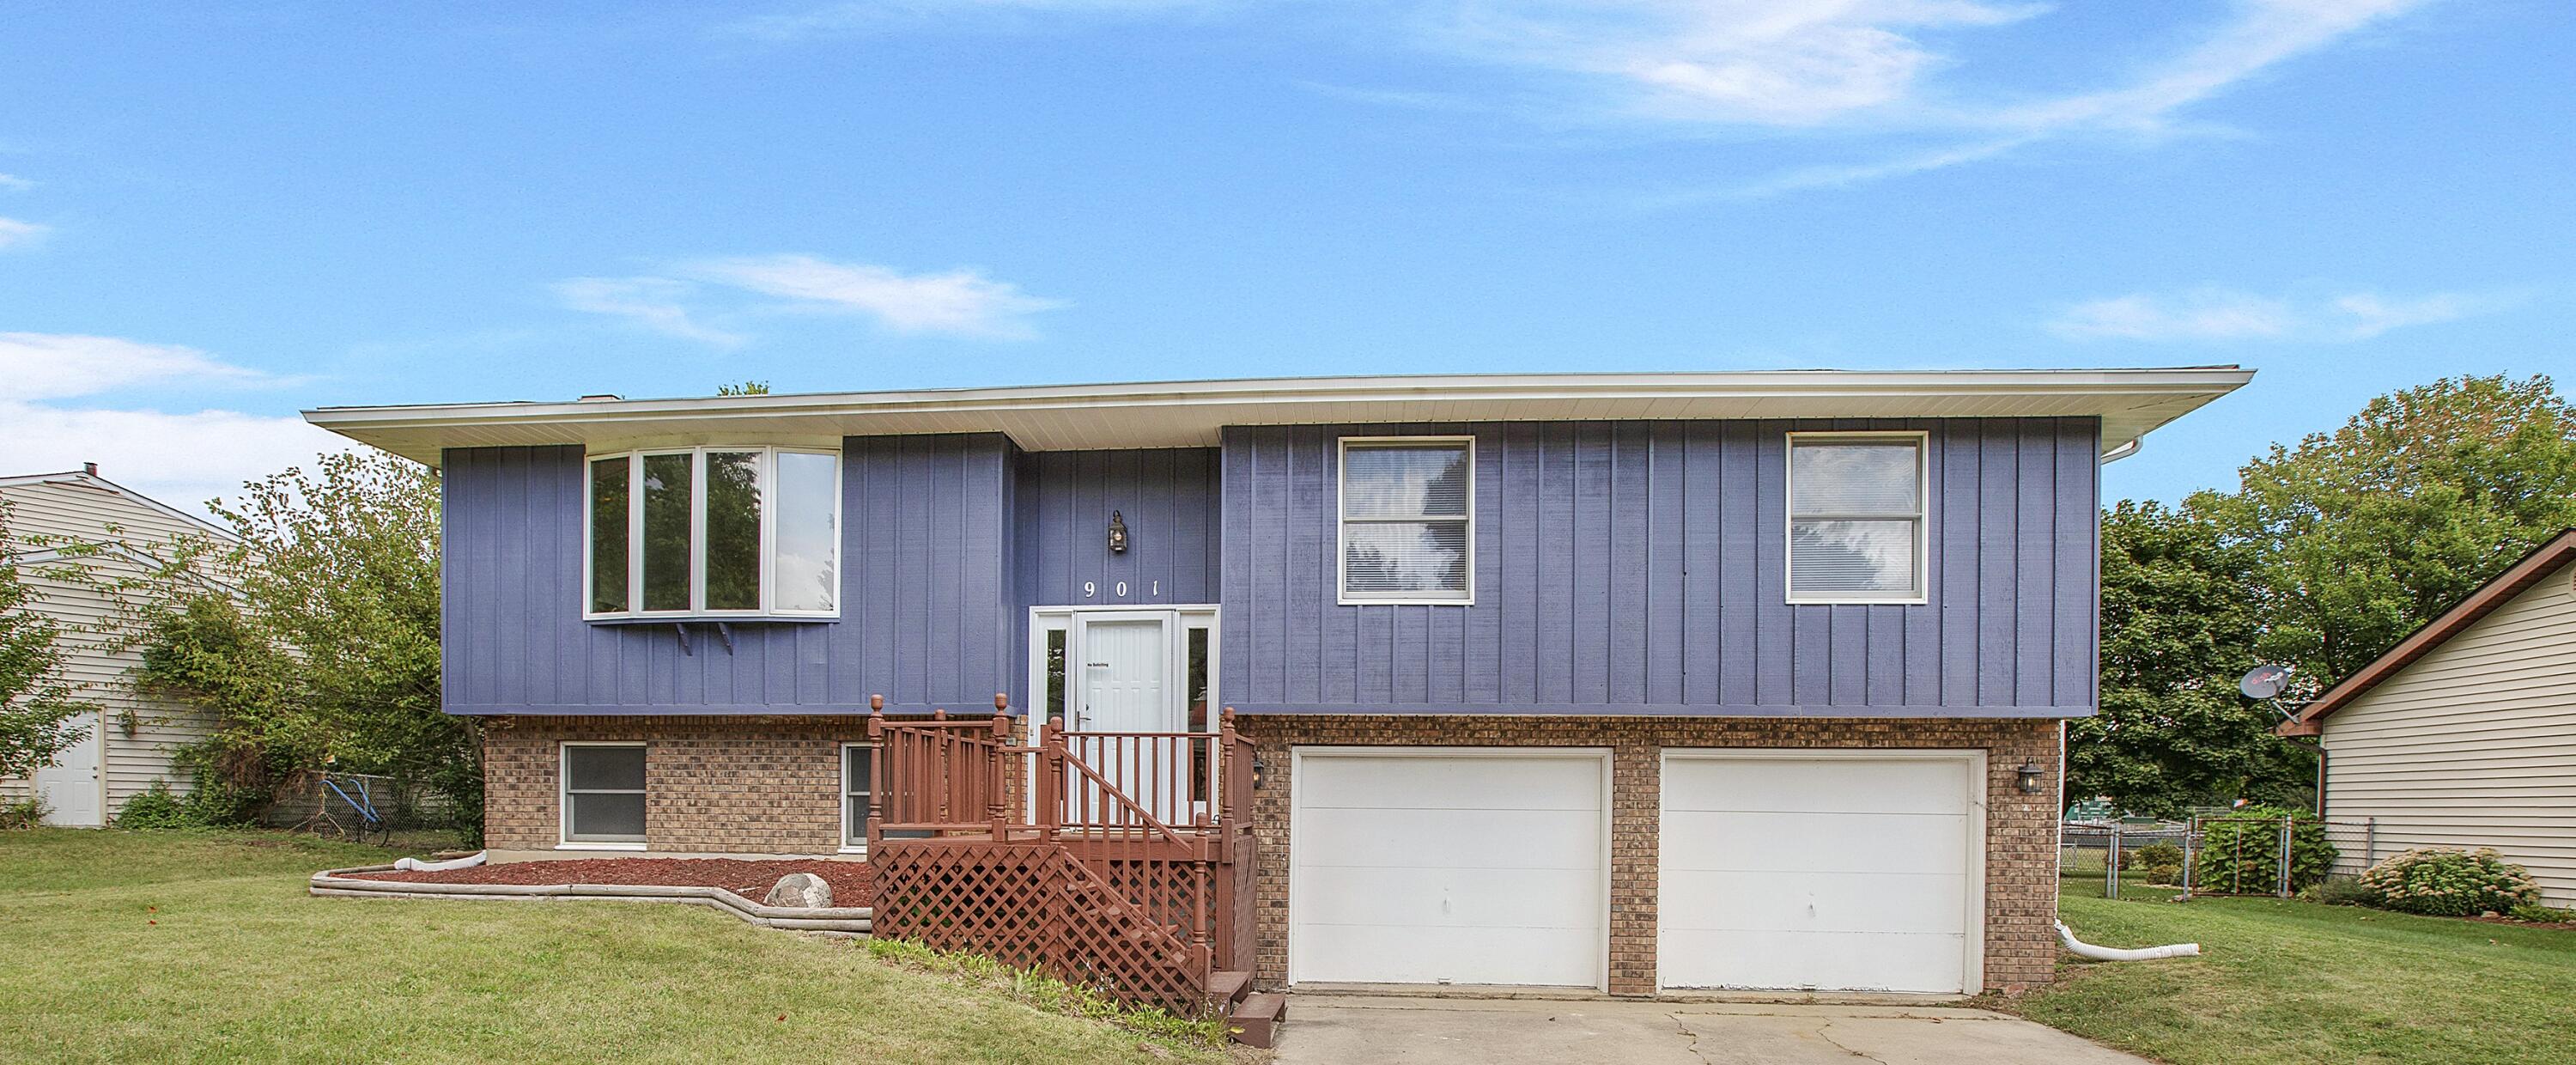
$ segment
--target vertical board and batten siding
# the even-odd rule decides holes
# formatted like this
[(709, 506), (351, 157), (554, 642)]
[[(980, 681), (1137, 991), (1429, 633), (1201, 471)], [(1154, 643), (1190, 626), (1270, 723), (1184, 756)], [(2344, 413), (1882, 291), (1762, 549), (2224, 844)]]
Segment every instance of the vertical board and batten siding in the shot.
[[(1580, 712), (1767, 715), (2080, 716), (2095, 709), (2098, 421), (2090, 418), (1877, 421), (1776, 420), (1229, 427), (1224, 446), (1223, 701), (1249, 712), (1411, 711)], [(1929, 433), (1928, 602), (1921, 605), (1788, 605), (1785, 588), (1787, 432), (1821, 430), (1921, 430)], [(1337, 438), (1355, 435), (1474, 435), (1475, 453), (1474, 604), (1465, 606), (1337, 605)]]
[(2540, 580), (2322, 720), (2322, 741), (2327, 751), (2326, 816), (2335, 822), (2374, 822), (2375, 853), (2384, 856), (2415, 847), (2492, 847), (2505, 859), (2528, 868), (2551, 906), (2576, 906), (2576, 592), (2570, 589), (2576, 566), (2567, 566)]
[(673, 622), (584, 622), (583, 450), (577, 446), (450, 449), (444, 455), (444, 683), (448, 709), (462, 713), (777, 713), (864, 712), (870, 694), (884, 694), (891, 712), (987, 709), (995, 692), (1018, 693), (1024, 650), (1010, 551), (1014, 449), (998, 434), (847, 438), (844, 442), (841, 617), (833, 621), (730, 620), (730, 649), (713, 621), (689, 622), (685, 651)]
[[(1021, 603), (1031, 606), (1113, 606), (1217, 603), (1221, 556), (1220, 461), (1217, 448), (1186, 448), (1025, 453), (1018, 458), (1017, 545)], [(1118, 511), (1131, 536), (1128, 551), (1114, 555), (1105, 546), (1111, 512)]]
[[(79, 698), (102, 707), (101, 768), (105, 783), (104, 816), (112, 821), (128, 799), (161, 780), (180, 793), (193, 787), (190, 777), (174, 763), (177, 751), (210, 735), (218, 723), (210, 712), (183, 701), (138, 693), (131, 672), (141, 664), (140, 650), (109, 647), (118, 637), (115, 605), (97, 588), (44, 575), (53, 564), (24, 567), (20, 577), (38, 596), (33, 607), (67, 629), (61, 673)], [(205, 538), (211, 529), (106, 488), (71, 482), (42, 482), (9, 486), (0, 495), (10, 506), (9, 527), (13, 538), (66, 537), (89, 543), (122, 543), (150, 553), (183, 537)], [(97, 555), (77, 561), (98, 579), (113, 580), (142, 576), (143, 564), (113, 555)], [(24, 780), (0, 781), (0, 796), (24, 794)]]

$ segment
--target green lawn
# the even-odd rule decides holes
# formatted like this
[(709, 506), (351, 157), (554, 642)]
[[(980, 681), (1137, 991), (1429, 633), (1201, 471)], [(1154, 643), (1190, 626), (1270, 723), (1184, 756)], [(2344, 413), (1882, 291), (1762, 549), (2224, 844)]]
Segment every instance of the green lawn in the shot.
[(2576, 932), (2421, 917), (2268, 898), (2202, 899), (2185, 904), (2158, 901), (2172, 893), (2142, 891), (2121, 902), (2101, 898), (2070, 889), (2061, 898), (2062, 917), (2086, 942), (2123, 948), (2196, 940), (2205, 952), (2199, 958), (2130, 963), (2064, 962), (2056, 987), (2023, 1000), (2014, 1008), (2035, 1020), (2176, 1065), (2282, 1062), (2463, 1063), (2576, 1063)]
[(1144, 1046), (1138, 1035), (1097, 1022), (1036, 1011), (999, 995), (875, 961), (850, 943), (755, 928), (707, 908), (608, 902), (441, 902), (308, 897), (303, 879), (318, 868), (387, 860), (384, 851), (269, 835), (45, 830), (0, 834), (0, 1058), (15, 1060), (520, 1060), (718, 1060), (996, 1062), (1223, 1060), (1221, 1053)]

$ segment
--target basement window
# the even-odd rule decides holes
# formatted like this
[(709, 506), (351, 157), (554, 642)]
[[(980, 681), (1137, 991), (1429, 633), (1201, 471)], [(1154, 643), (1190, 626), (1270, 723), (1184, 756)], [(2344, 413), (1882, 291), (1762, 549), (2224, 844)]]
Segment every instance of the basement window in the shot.
[(713, 446), (590, 455), (585, 482), (585, 617), (594, 620), (670, 617), (836, 617), (841, 499), (838, 453), (812, 450)]
[(566, 848), (642, 849), (645, 842), (646, 745), (632, 742), (564, 742), (561, 751), (562, 842)]

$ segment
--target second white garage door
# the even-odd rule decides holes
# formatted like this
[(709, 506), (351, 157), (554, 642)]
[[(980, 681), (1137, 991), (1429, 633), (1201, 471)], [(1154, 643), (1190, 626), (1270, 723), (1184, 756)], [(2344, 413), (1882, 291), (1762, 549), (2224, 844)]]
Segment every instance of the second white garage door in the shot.
[(1977, 991), (1983, 830), (1973, 792), (1982, 779), (1980, 755), (1957, 751), (1824, 757), (1812, 752), (1728, 752), (1671, 750), (1663, 765), (1658, 970), (1662, 987), (1953, 992)]
[(1291, 983), (1417, 983), (1602, 987), (1606, 969), (1606, 751), (1565, 749), (1445, 751), (1299, 748), (1292, 773)]

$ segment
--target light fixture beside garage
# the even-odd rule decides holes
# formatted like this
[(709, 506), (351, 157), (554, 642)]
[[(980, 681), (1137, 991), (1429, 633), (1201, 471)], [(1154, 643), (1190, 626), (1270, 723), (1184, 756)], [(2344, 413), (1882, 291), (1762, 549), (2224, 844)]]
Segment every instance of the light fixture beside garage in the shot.
[(2046, 774), (2046, 770), (2035, 762), (2026, 762), (2017, 771), (2019, 788), (2025, 794), (2037, 794), (2042, 791)]
[(1114, 554), (1122, 554), (1128, 549), (1129, 533), (1120, 511), (1113, 510), (1109, 522), (1107, 534), (1107, 549)]

